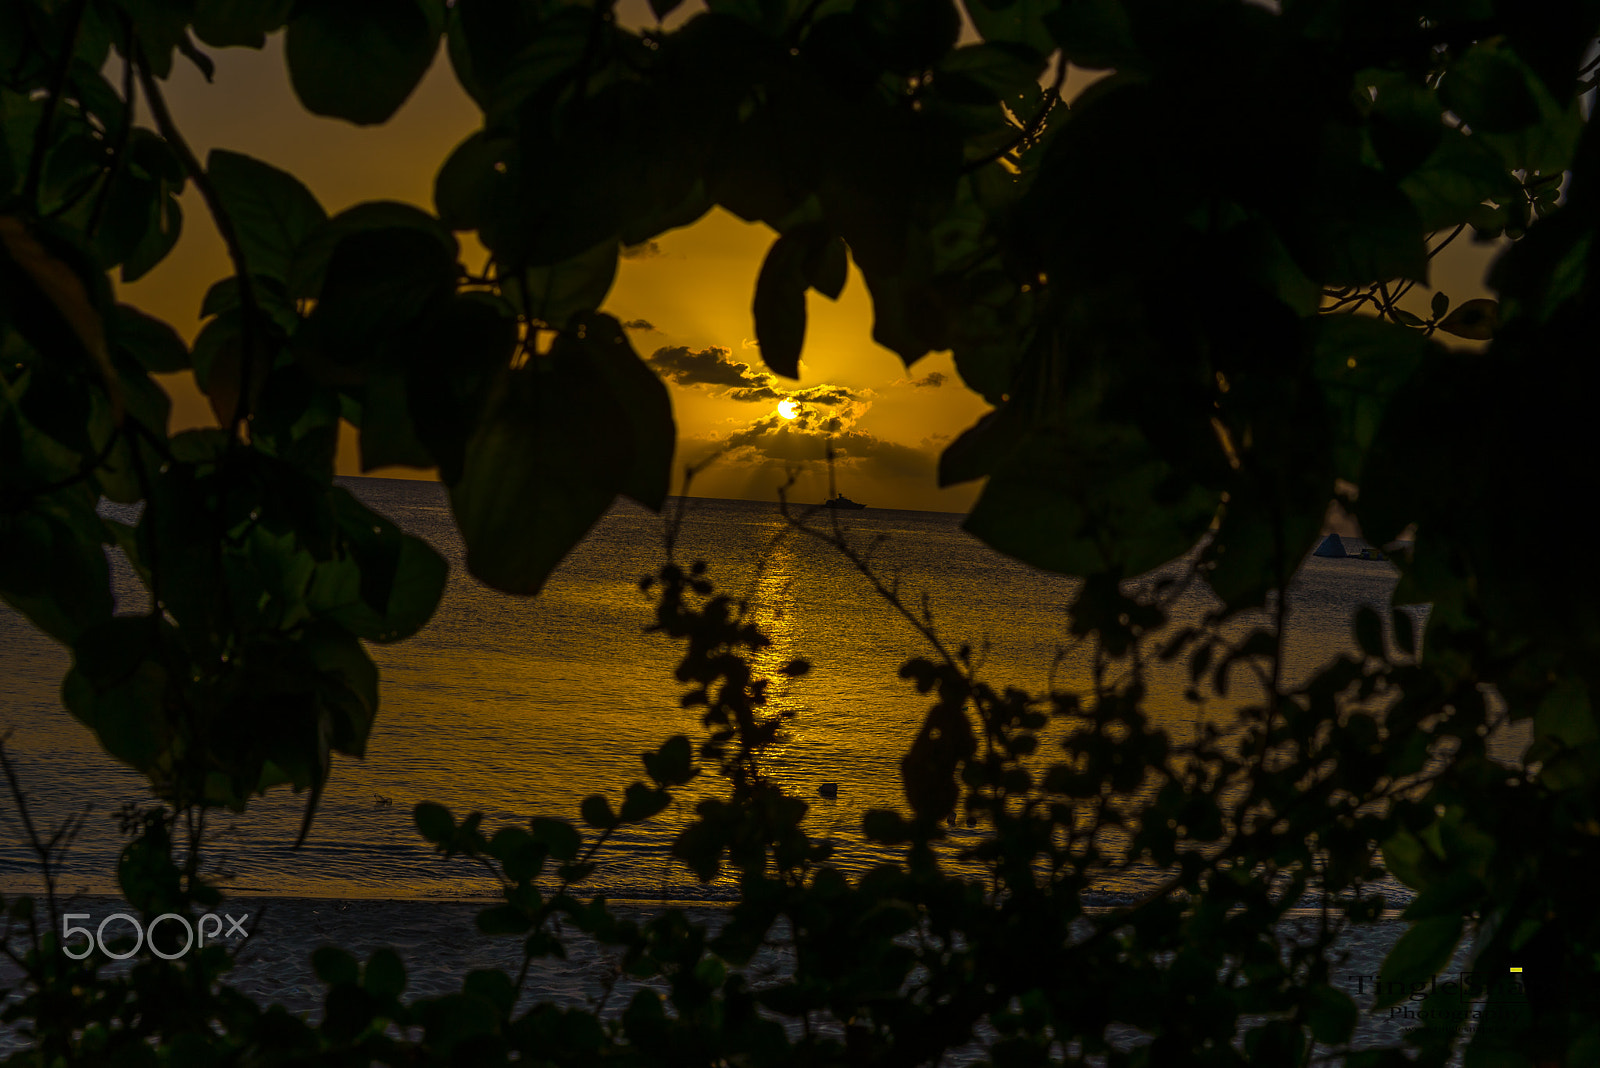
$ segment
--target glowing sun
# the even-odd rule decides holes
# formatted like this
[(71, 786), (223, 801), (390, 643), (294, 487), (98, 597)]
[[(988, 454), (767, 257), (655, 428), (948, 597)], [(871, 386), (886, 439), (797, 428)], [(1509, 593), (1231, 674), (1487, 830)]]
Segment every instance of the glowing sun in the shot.
[(798, 412), (796, 404), (791, 400), (785, 399), (778, 404), (777, 409), (779, 415), (786, 420), (792, 420), (797, 418)]

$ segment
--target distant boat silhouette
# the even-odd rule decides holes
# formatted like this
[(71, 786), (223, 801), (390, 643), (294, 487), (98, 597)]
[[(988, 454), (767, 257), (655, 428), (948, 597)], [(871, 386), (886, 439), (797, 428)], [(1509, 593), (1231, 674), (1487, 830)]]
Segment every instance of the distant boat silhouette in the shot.
[(857, 510), (868, 507), (841, 494), (823, 503), (823, 507), (836, 509)]
[(1357, 559), (1371, 561), (1387, 561), (1389, 552), (1400, 552), (1409, 547), (1409, 543), (1397, 542), (1383, 549), (1365, 545), (1353, 551), (1348, 548), (1341, 537), (1335, 533), (1330, 533), (1312, 553), (1317, 557), (1347, 559)]

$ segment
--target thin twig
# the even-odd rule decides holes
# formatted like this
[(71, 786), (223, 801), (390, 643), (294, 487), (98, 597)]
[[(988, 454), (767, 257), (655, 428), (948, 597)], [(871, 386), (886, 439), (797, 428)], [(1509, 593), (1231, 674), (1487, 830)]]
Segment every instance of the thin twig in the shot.
[(1428, 251), (1427, 258), (1430, 260), (1451, 243), (1463, 232), (1467, 225), (1464, 221), (1456, 227), (1452, 232), (1437, 245)]
[[(28, 809), (25, 796), (12, 764), (5, 751), (4, 740), (0, 738), (0, 766), (4, 775), (30, 845), (39, 860), (46, 891), (50, 931), (55, 929), (57, 914), (55, 883), (51, 870), (51, 846), (43, 841), (38, 834)], [(35, 950), (39, 950), (39, 934), (35, 917), (30, 913), (29, 919)]]
[(248, 414), (249, 400), (256, 357), (256, 330), (262, 316), (242, 246), (232, 220), (215, 186), (174, 123), (158, 84), (139, 48), (135, 50), (138, 76), (158, 130), (178, 157), (204, 199), (234, 267), (237, 280), (243, 319), (239, 395), (229, 426), (230, 437), (236, 438)]
[(1004, 146), (965, 166), (962, 172), (970, 173), (1002, 159), (1025, 145), (1039, 133), (1046, 119), (1060, 101), (1060, 92), (1065, 80), (1067, 68), (1067, 58), (1064, 50), (1057, 53), (1057, 62), (1053, 85), (1043, 94), (1041, 106), (1021, 129), (1016, 137)]
[(124, 17), (126, 36), (122, 90), (125, 104), (124, 122), (114, 146), (112, 163), (91, 211), (86, 232), (91, 239), (96, 235), (108, 203), (111, 189), (120, 176), (126, 156), (127, 149), (135, 123), (136, 107), (133, 54), (137, 44), (137, 33), (130, 20)]

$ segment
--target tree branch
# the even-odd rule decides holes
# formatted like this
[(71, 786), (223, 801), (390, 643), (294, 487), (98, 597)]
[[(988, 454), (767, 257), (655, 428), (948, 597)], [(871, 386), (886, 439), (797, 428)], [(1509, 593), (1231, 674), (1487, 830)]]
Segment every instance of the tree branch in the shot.
[(130, 19), (123, 18), (126, 35), (122, 92), (125, 104), (124, 122), (113, 147), (113, 160), (104, 184), (99, 191), (88, 222), (86, 233), (91, 239), (96, 235), (108, 203), (111, 189), (121, 173), (135, 121), (134, 65), (133, 54), (138, 45), (136, 31)]
[(137, 73), (158, 130), (178, 157), (204, 199), (233, 265), (238, 284), (243, 322), (239, 396), (228, 428), (230, 437), (236, 437), (248, 415), (250, 385), (253, 380), (256, 356), (257, 325), (262, 317), (244, 253), (232, 220), (209, 176), (175, 125), (158, 84), (151, 73), (140, 48), (136, 58)]
[(48, 150), (56, 112), (63, 94), (83, 16), (87, 7), (87, 0), (76, 0), (70, 14), (70, 25), (53, 73), (48, 96), (34, 136), (34, 144), (22, 193), (22, 199), (38, 212), (39, 206), (37, 200), (42, 179), (45, 156)]

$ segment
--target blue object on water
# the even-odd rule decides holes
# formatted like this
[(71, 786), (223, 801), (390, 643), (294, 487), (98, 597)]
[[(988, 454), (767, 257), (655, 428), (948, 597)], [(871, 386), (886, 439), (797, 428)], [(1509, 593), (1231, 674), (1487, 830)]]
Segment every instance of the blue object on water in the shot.
[(1344, 558), (1348, 556), (1341, 537), (1335, 533), (1329, 533), (1313, 553), (1314, 556), (1328, 558)]

